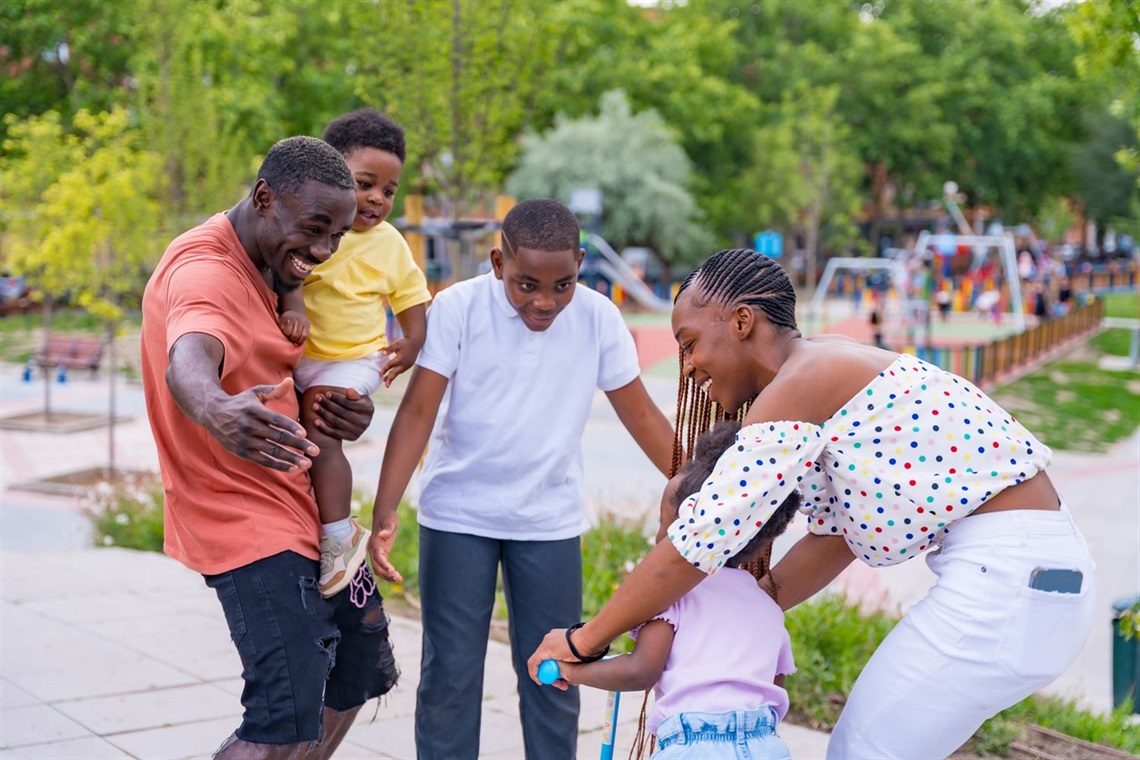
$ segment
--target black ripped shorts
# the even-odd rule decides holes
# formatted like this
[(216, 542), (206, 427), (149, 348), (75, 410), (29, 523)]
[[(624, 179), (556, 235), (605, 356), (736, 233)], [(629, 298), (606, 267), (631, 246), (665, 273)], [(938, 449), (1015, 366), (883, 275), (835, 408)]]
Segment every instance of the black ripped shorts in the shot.
[(398, 674), (388, 633), (388, 618), (366, 562), (351, 585), (329, 600), (322, 597), (318, 588), (319, 563), (292, 552), (284, 552), (222, 574), (205, 576), (205, 583), (216, 591), (242, 662), (244, 687), (241, 699), (245, 712), (236, 736), (251, 743), (291, 744), (321, 739), (323, 707), (345, 712), (387, 692), (396, 684)]

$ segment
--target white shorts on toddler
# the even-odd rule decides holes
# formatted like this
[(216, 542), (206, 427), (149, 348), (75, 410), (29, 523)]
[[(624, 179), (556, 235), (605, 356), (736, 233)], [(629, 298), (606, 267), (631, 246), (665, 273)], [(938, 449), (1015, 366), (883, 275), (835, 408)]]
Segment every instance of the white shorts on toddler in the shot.
[(377, 390), (381, 383), (381, 372), (389, 359), (389, 355), (380, 351), (359, 359), (340, 361), (332, 361), (316, 360), (302, 357), (294, 371), (295, 386), (301, 392), (311, 387), (324, 386), (358, 390), (362, 397), (369, 396)]

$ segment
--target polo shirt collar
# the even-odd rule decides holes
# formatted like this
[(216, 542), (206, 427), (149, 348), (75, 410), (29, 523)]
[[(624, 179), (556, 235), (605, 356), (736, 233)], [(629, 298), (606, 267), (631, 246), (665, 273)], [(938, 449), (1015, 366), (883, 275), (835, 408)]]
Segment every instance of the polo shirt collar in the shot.
[(516, 310), (507, 299), (505, 292), (505, 282), (497, 278), (493, 272), (486, 275), (490, 282), (490, 286), (493, 300), (501, 309), (504, 315), (511, 318), (521, 318)]

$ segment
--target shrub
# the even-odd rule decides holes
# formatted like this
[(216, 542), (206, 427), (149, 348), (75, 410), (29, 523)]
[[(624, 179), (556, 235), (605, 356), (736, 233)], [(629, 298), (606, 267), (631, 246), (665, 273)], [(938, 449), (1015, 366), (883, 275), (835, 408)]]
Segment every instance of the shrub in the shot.
[(91, 489), (84, 500), (85, 511), (91, 520), (94, 543), (98, 546), (114, 546), (159, 552), (163, 551), (163, 492), (160, 478), (152, 473), (139, 474), (134, 472), (115, 483), (103, 482)]

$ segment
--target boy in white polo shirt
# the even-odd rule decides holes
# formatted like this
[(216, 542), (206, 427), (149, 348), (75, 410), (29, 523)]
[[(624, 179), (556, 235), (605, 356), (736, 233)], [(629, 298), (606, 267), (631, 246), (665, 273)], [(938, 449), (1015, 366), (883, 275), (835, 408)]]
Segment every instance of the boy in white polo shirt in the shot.
[(577, 219), (561, 202), (541, 199), (521, 202), (503, 220), (502, 247), (491, 250), (493, 272), (457, 284), (438, 294), (428, 315), (427, 337), (390, 431), (377, 491), (369, 550), (377, 574), (391, 581), (403, 580), (387, 559), (397, 528), (397, 506), (431, 434), (431, 445), (421, 478), (419, 571), (424, 635), (421, 678), (417, 694), (416, 743), (419, 758), (474, 758), (478, 756), (484, 662), (498, 570), (501, 563), (527, 758), (576, 756), (578, 694), (541, 688), (529, 679), (525, 661), (550, 628), (565, 627), (581, 618), (582, 572), (579, 535), (586, 529), (581, 439), (596, 388), (604, 391), (626, 428), (657, 468), (666, 474), (671, 466), (673, 430), (641, 384), (635, 346), (617, 308), (598, 292), (575, 289), (582, 256)]

